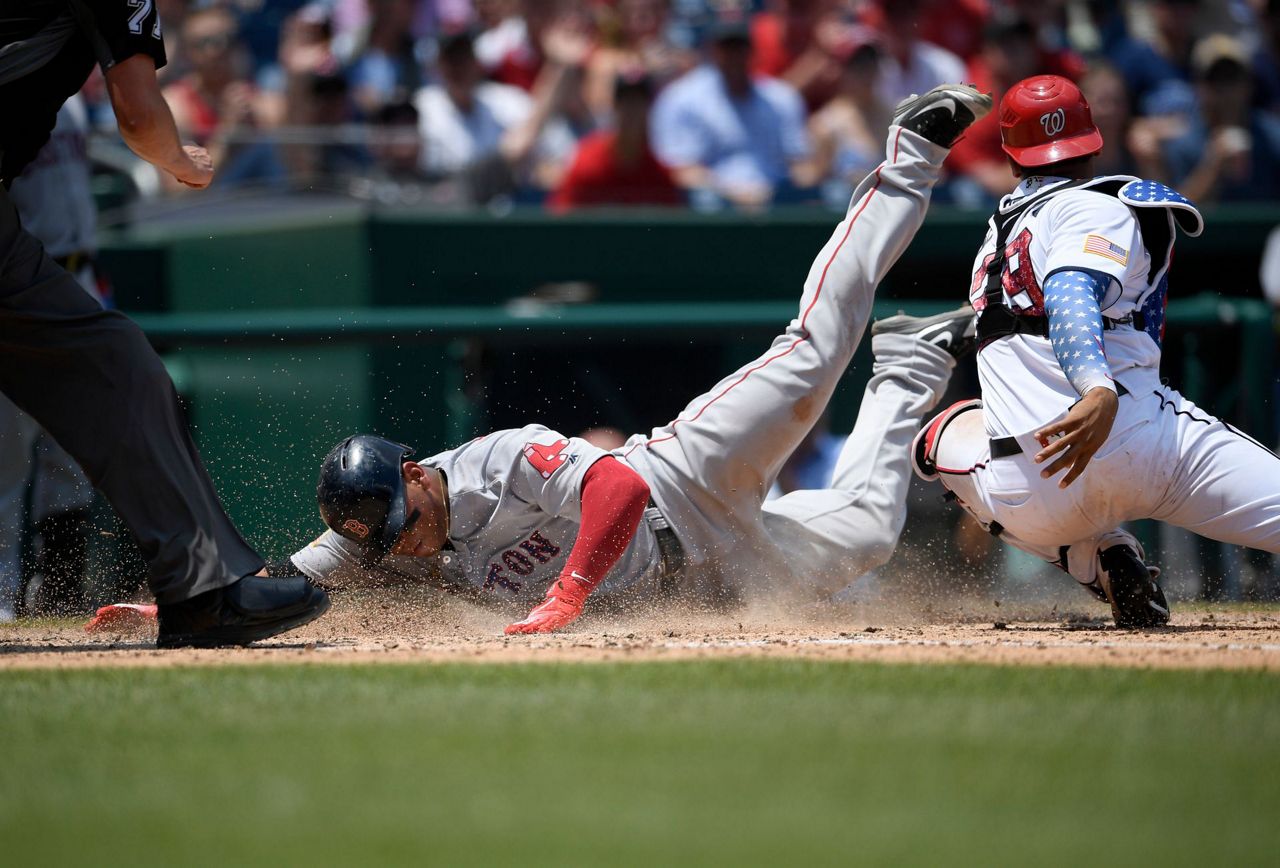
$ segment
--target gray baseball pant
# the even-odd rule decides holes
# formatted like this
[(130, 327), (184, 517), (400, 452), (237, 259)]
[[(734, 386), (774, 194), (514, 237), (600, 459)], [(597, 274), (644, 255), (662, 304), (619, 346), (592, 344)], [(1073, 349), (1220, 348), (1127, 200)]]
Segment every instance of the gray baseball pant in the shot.
[(766, 504), (765, 496), (780, 469), (826, 407), (868, 324), (876, 287), (909, 244), (921, 224), (947, 151), (897, 126), (889, 134), (886, 161), (857, 188), (847, 213), (811, 266), (796, 317), (763, 355), (691, 402), (671, 424), (632, 438), (620, 453), (649, 481), (656, 502), (682, 541), (690, 565), (714, 567), (725, 583), (744, 589), (759, 583), (834, 592), (889, 557), (901, 529), (910, 474), (908, 448), (923, 414), (940, 398), (955, 361), (943, 350), (907, 335), (881, 335), (872, 343), (877, 361), (854, 431), (840, 456), (831, 490), (795, 492)]

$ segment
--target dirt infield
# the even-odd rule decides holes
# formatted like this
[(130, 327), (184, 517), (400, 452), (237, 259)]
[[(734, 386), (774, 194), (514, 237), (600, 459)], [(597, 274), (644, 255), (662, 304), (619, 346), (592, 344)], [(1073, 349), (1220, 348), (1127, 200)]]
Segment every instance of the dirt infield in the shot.
[(1280, 671), (1280, 609), (1182, 607), (1170, 628), (1148, 631), (1118, 631), (1097, 611), (1061, 614), (1043, 611), (1007, 612), (989, 603), (920, 611), (860, 606), (780, 612), (755, 610), (732, 613), (678, 612), (658, 619), (652, 616), (584, 619), (576, 632), (546, 637), (502, 637), (506, 617), (449, 602), (385, 596), (380, 598), (340, 598), (325, 618), (291, 635), (247, 649), (158, 651), (151, 647), (153, 633), (87, 635), (79, 624), (41, 622), (0, 626), (0, 669), (294, 663), (438, 662), (639, 661), (718, 657), (759, 656), (916, 663), (964, 662), (1009, 665), (1057, 665), (1180, 668), (1249, 668)]

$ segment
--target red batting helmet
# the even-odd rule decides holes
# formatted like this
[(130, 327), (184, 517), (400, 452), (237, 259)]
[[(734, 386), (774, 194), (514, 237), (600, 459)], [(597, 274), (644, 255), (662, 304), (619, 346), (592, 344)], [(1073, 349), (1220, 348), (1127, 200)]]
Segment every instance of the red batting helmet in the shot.
[(1103, 146), (1103, 138), (1093, 123), (1089, 106), (1077, 86), (1068, 79), (1054, 75), (1040, 75), (1025, 79), (1012, 87), (1001, 100), (999, 118), (1003, 150), (1020, 166), (1034, 168), (1099, 153)]

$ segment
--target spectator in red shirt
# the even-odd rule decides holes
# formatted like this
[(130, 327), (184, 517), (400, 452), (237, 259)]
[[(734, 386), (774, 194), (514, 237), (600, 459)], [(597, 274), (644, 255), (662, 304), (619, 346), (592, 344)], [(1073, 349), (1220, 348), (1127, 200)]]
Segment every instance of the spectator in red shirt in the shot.
[(561, 213), (578, 207), (611, 205), (680, 205), (685, 200), (667, 168), (656, 159), (649, 146), (649, 117), (653, 99), (653, 87), (650, 78), (642, 75), (620, 75), (615, 82), (614, 97), (616, 128), (598, 131), (587, 136), (580, 143), (569, 170), (548, 201), (548, 208)]

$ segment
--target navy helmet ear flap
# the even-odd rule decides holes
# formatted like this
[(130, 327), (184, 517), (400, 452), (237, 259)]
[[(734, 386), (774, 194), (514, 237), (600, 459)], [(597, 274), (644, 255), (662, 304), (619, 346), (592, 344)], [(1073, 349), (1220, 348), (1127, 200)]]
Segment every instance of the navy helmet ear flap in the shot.
[(360, 549), (362, 562), (367, 566), (378, 563), (394, 546), (406, 524), (406, 494), (401, 465), (414, 451), (411, 447), (373, 435), (355, 435), (339, 443), (322, 462), (317, 490), (317, 499), (322, 519), (333, 532), (354, 543)]

